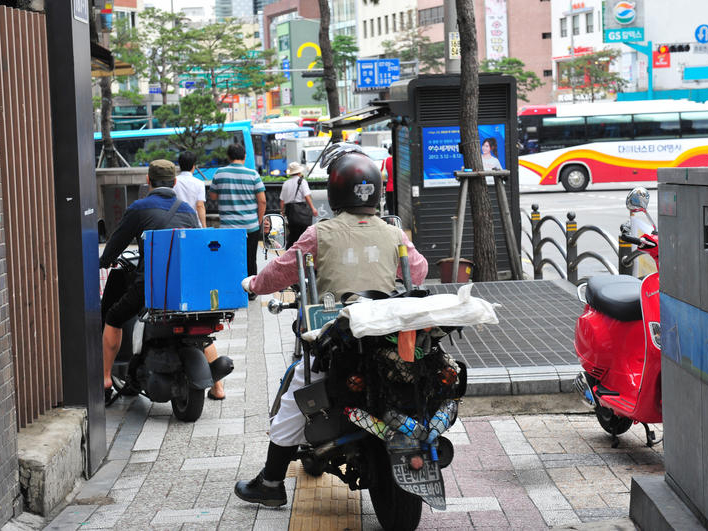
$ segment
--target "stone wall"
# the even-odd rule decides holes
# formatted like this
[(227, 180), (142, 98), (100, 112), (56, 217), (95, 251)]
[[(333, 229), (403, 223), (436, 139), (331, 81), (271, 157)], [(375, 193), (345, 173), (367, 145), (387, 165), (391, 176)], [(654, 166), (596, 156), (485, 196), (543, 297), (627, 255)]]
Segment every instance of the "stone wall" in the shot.
[(9, 297), (7, 277), (7, 267), (2, 198), (2, 190), (0, 186), (0, 527), (13, 516), (14, 511), (20, 512), (18, 473), (17, 442), (17, 434), (13, 360), (9, 313)]

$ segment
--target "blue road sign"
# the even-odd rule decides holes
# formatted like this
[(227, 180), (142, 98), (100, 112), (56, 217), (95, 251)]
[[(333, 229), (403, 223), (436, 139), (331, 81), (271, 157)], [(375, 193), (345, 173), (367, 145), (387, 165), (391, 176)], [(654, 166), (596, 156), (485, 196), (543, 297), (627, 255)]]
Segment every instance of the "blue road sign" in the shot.
[(702, 24), (696, 28), (695, 33), (696, 40), (700, 43), (708, 43), (708, 25)]
[(370, 89), (387, 88), (391, 83), (400, 79), (400, 63), (399, 59), (366, 59), (357, 61), (357, 88), (364, 89)]
[(282, 62), (282, 70), (284, 71), (284, 75), (286, 79), (290, 80), (291, 78), (290, 67), (290, 63), (289, 59), (283, 59)]

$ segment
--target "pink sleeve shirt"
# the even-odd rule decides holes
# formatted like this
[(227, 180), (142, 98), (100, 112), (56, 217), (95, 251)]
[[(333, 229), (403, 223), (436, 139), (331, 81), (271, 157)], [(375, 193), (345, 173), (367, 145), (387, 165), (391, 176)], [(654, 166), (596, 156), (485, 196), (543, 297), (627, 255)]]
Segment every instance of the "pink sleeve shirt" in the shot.
[[(283, 254), (268, 263), (264, 269), (256, 276), (251, 281), (250, 287), (252, 292), (260, 295), (273, 293), (286, 288), (298, 282), (298, 273), (296, 255), (296, 250), (300, 249), (303, 254), (311, 253), (316, 263), (317, 251), (317, 228), (313, 225), (306, 230), (294, 245)], [(414, 284), (419, 285), (425, 280), (428, 270), (427, 260), (416, 249), (405, 233), (402, 233), (403, 241), (407, 248), (412, 280)], [(397, 273), (398, 278), (402, 277), (400, 264)]]

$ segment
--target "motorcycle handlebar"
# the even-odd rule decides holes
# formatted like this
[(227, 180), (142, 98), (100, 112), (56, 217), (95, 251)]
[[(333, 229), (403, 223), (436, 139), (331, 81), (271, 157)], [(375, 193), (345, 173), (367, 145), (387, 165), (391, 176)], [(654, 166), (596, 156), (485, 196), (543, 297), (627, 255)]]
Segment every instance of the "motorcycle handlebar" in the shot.
[(639, 238), (634, 237), (627, 234), (621, 234), (621, 239), (626, 242), (629, 243), (636, 245), (642, 245), (643, 241)]

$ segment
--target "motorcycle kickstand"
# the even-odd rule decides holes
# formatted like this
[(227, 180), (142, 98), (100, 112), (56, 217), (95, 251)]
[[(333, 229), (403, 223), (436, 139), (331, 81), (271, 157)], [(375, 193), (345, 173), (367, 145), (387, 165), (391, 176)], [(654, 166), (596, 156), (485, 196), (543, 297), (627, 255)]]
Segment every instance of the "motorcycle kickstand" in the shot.
[(618, 447), (620, 442), (619, 438), (617, 436), (614, 432), (614, 429), (613, 432), (611, 435), (611, 446), (613, 449)]
[(663, 440), (664, 438), (656, 440), (656, 436), (654, 431), (650, 429), (647, 423), (642, 423), (645, 430), (646, 438), (647, 439), (646, 446), (650, 448)]

